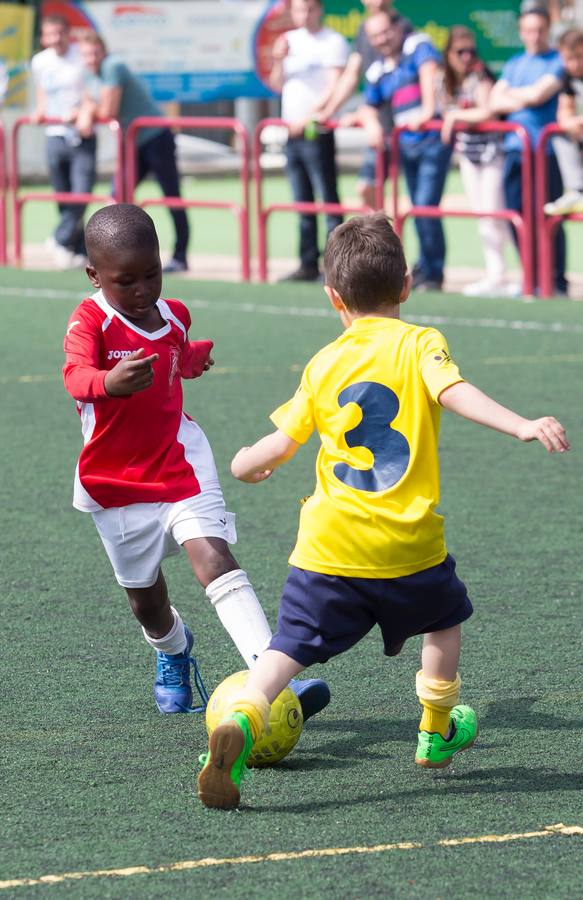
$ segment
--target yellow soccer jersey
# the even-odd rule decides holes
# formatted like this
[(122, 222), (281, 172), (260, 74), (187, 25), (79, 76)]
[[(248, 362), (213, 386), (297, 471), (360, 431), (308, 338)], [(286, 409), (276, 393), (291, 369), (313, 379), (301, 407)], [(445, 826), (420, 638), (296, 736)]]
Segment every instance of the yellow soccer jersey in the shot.
[(443, 517), (434, 511), (439, 499), (438, 437), (440, 420), (439, 393), (462, 379), (457, 367), (450, 357), (444, 337), (435, 329), (415, 326), (393, 318), (367, 317), (356, 319), (343, 335), (316, 354), (306, 367), (296, 395), (272, 414), (271, 419), (280, 430), (297, 442), (305, 443), (316, 428), (322, 441), (317, 460), (317, 489), (302, 507), (297, 542), (289, 561), (297, 567), (326, 574), (368, 578), (389, 578), (407, 575), (441, 563), (446, 556)]

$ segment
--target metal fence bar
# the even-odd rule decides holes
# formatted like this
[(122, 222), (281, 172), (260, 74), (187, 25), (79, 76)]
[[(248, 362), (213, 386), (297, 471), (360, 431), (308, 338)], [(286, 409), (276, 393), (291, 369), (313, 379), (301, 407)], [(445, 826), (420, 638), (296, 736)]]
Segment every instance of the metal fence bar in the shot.
[[(494, 218), (507, 220), (516, 228), (523, 274), (523, 291), (525, 296), (532, 295), (535, 287), (534, 281), (533, 165), (532, 148), (528, 133), (523, 126), (509, 122), (491, 121), (470, 126), (465, 123), (456, 123), (455, 131), (470, 131), (480, 133), (517, 133), (523, 147), (522, 182), (523, 207), (522, 214), (514, 210), (500, 210), (493, 212), (484, 212), (449, 209), (445, 210), (440, 207), (412, 207), (404, 213), (399, 212), (399, 187), (398, 182), (400, 154), (399, 135), (408, 130), (406, 126), (395, 127), (391, 135), (390, 178), (392, 189), (392, 213), (397, 232), (401, 235), (404, 223), (408, 217), (431, 218)], [(431, 120), (419, 129), (424, 132), (441, 130), (443, 122), (439, 120)]]
[(544, 206), (547, 199), (548, 181), (548, 162), (547, 145), (554, 135), (564, 135), (565, 131), (556, 123), (546, 126), (541, 132), (535, 155), (535, 190), (537, 198), (535, 229), (539, 268), (539, 292), (541, 297), (547, 299), (554, 295), (554, 237), (557, 227), (566, 220), (573, 221), (583, 221), (583, 214), (572, 214), (557, 216), (547, 215), (544, 210)]
[[(279, 118), (268, 118), (259, 122), (255, 129), (253, 137), (253, 168), (255, 183), (255, 193), (257, 224), (258, 262), (258, 276), (260, 282), (266, 282), (268, 275), (268, 255), (267, 220), (272, 213), (277, 212), (341, 214), (365, 213), (374, 211), (369, 207), (364, 205), (353, 205), (317, 202), (300, 202), (280, 203), (263, 206), (263, 171), (261, 165), (261, 156), (262, 148), (261, 135), (265, 127), (274, 125), (287, 128), (287, 123)], [(384, 151), (377, 153), (376, 166), (376, 175), (375, 206), (378, 210), (382, 207), (384, 172)], [(332, 130), (338, 129), (338, 122), (332, 121), (325, 125)]]
[(241, 181), (242, 187), (241, 203), (213, 201), (191, 200), (180, 197), (148, 198), (138, 201), (141, 206), (160, 206), (168, 208), (181, 209), (198, 208), (231, 210), (237, 218), (239, 229), (241, 276), (243, 281), (250, 281), (249, 189), (250, 178), (249, 163), (249, 136), (243, 124), (238, 119), (223, 117), (198, 117), (181, 116), (177, 117), (140, 117), (133, 120), (128, 128), (125, 142), (126, 164), (126, 194), (128, 202), (136, 203), (135, 194), (137, 183), (137, 158), (136, 137), (140, 129), (153, 127), (228, 130), (232, 131), (240, 142), (242, 149)]
[(11, 135), (11, 147), (12, 165), (10, 182), (12, 195), (14, 236), (13, 241), (15, 264), (19, 266), (22, 261), (22, 209), (25, 204), (31, 202), (52, 202), (85, 205), (91, 203), (101, 203), (106, 204), (123, 201), (123, 139), (120, 123), (116, 120), (97, 120), (95, 124), (108, 127), (114, 132), (117, 142), (117, 164), (114, 182), (114, 196), (93, 194), (53, 192), (49, 193), (33, 192), (19, 193), (18, 141), (20, 130), (25, 126), (41, 126), (66, 124), (61, 119), (45, 118), (38, 121), (29, 117), (20, 117), (13, 124)]

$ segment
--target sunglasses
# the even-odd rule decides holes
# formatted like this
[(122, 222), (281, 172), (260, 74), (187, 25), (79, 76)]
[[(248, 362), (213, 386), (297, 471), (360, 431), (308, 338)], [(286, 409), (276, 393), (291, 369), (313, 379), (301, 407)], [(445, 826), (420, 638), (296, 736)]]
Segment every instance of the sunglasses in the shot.
[(453, 50), (458, 57), (468, 56), (472, 58), (476, 58), (477, 54), (476, 48), (464, 47)]

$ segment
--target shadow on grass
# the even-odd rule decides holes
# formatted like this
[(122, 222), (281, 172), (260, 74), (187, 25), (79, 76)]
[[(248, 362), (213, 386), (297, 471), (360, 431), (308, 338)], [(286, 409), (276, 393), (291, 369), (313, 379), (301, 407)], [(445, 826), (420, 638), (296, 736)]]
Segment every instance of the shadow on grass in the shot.
[(511, 728), (515, 730), (527, 729), (556, 731), (561, 730), (575, 731), (583, 728), (583, 719), (576, 720), (542, 712), (532, 708), (541, 698), (527, 696), (489, 703), (486, 713), (480, 717), (480, 725), (483, 729), (490, 725), (499, 728)]
[[(381, 796), (369, 793), (344, 798), (340, 797), (321, 801), (307, 799), (299, 803), (265, 804), (258, 803), (251, 807), (245, 807), (246, 812), (304, 813), (337, 809), (359, 805), (366, 807), (391, 804), (400, 806), (418, 800), (426, 800), (441, 796), (444, 800), (453, 796), (476, 795), (501, 795), (507, 793), (546, 793), (583, 790), (583, 775), (579, 773), (558, 773), (543, 767), (535, 768), (529, 765), (500, 767), (489, 769), (477, 769), (467, 773), (455, 774), (453, 763), (450, 770), (424, 771), (415, 774), (426, 782), (423, 786), (409, 790), (383, 791)], [(436, 782), (440, 782), (447, 793), (439, 792)]]

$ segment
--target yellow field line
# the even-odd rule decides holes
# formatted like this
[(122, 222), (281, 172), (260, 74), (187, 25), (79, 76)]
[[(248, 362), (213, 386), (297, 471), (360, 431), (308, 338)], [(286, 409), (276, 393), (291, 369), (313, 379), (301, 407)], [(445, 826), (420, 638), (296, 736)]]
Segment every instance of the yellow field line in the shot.
[(258, 855), (227, 858), (207, 858), (196, 860), (188, 860), (155, 867), (139, 866), (117, 869), (108, 869), (62, 873), (57, 875), (47, 875), (36, 878), (25, 878), (0, 881), (0, 890), (45, 884), (49, 885), (100, 877), (117, 878), (185, 871), (221, 866), (228, 866), (352, 855), (371, 854), (402, 850), (428, 849), (434, 847), (450, 847), (474, 844), (506, 843), (510, 841), (535, 839), (558, 835), (583, 835), (583, 826), (569, 826), (559, 823), (554, 825), (545, 826), (542, 830), (521, 833), (495, 834), (458, 838), (444, 839), (428, 844), (417, 842), (403, 842), (365, 846), (314, 849), (301, 851), (281, 852)]

